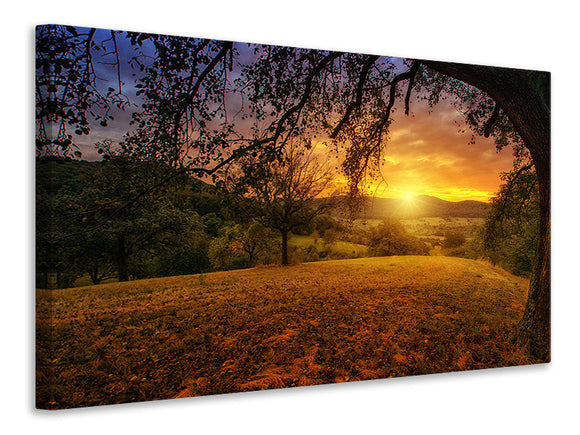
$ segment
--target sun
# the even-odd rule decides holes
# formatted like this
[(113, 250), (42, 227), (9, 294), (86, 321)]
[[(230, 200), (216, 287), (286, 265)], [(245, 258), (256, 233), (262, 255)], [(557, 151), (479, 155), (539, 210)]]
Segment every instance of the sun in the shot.
[(406, 193), (403, 198), (406, 203), (412, 203), (414, 200), (414, 195), (411, 193)]

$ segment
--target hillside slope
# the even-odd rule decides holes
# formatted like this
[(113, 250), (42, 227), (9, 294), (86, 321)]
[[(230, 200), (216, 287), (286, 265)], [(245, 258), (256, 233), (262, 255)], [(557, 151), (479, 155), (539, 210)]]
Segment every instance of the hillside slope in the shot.
[[(61, 408), (317, 384), (522, 364), (533, 362), (513, 348), (509, 339), (523, 310), (526, 294), (526, 282), (484, 263), (447, 257), (383, 257), (308, 263), (287, 267), (270, 267), (129, 282), (55, 291), (37, 290), (37, 335), (44, 344), (37, 347), (39, 382), (38, 407)], [(46, 365), (50, 312), (48, 303), (52, 298), (53, 306), (56, 387), (50, 390)]]

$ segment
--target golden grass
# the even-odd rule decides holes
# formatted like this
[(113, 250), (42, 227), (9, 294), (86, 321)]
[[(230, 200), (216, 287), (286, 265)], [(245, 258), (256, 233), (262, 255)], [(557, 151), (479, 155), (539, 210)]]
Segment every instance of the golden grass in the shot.
[(297, 235), (292, 235), (289, 241), (290, 246), (306, 248), (313, 246), (319, 250), (319, 251), (327, 249), (330, 251), (328, 256), (341, 259), (348, 258), (364, 257), (368, 255), (368, 247), (361, 244), (357, 244), (345, 241), (337, 240), (330, 244), (330, 246), (326, 246), (322, 238), (318, 238), (316, 239), (311, 236)]
[(338, 382), (535, 363), (511, 344), (510, 338), (522, 313), (526, 295), (526, 282), (485, 263), (446, 257), (383, 257), (308, 263), (289, 267), (271, 266), (244, 270), (146, 280), (54, 291), (37, 290), (37, 406), (45, 408), (65, 408)]

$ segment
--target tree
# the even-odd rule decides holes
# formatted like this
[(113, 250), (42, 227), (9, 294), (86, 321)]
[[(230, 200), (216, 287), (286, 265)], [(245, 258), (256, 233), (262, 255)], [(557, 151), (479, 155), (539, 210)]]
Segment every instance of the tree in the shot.
[(487, 135), (497, 120), (500, 111), (504, 113), (507, 120), (529, 153), (538, 178), (539, 200), (539, 234), (534, 263), (534, 270), (531, 279), (525, 311), (519, 326), (518, 341), (534, 355), (545, 360), (550, 358), (550, 215), (550, 188), (551, 184), (550, 169), (550, 81), (549, 74), (518, 70), (436, 62), (423, 62), (426, 66), (448, 76), (466, 83), (482, 91), (495, 102), (494, 109), (487, 121), (482, 127)]
[(133, 261), (135, 270), (134, 275), (138, 278), (142, 278), (154, 276), (164, 276), (185, 275), (205, 272), (211, 269), (209, 254), (210, 237), (205, 231), (204, 225), (197, 213), (191, 210), (178, 208), (174, 205), (167, 209), (168, 214), (167, 219), (173, 224), (159, 236), (155, 245), (146, 250), (142, 250), (137, 262)]
[(71, 286), (74, 280), (84, 273), (84, 265), (79, 264), (76, 247), (77, 237), (68, 237), (77, 230), (76, 222), (70, 215), (73, 208), (91, 176), (91, 169), (83, 162), (72, 162), (71, 160), (50, 156), (38, 160), (36, 168), (36, 256), (37, 286), (41, 288), (59, 288)]
[(493, 263), (497, 263), (513, 273), (520, 275), (529, 276), (532, 272), (535, 253), (535, 249), (538, 243), (539, 215), (538, 211), (539, 205), (537, 177), (530, 163), (502, 175), (504, 182), (497, 195), (492, 201), (492, 206), (486, 221), (483, 234), (483, 247), (486, 254)]
[(93, 228), (88, 227), (89, 232), (103, 233), (103, 239), (110, 241), (110, 252), (113, 257), (119, 281), (127, 281), (131, 275), (142, 278), (150, 276), (161, 276), (201, 272), (210, 268), (207, 252), (209, 242), (202, 219), (189, 205), (186, 198), (189, 193), (187, 177), (183, 179), (176, 178), (142, 197), (137, 203), (127, 200), (139, 193), (144, 182), (142, 177), (153, 179), (163, 178), (175, 171), (158, 162), (146, 162), (121, 154), (108, 157), (94, 182), (94, 193), (101, 203), (89, 216), (92, 220)]
[(400, 222), (394, 219), (386, 219), (370, 231), (368, 243), (372, 255), (379, 256), (406, 255), (428, 255), (429, 250), (426, 244), (416, 237), (408, 233)]
[(77, 237), (69, 241), (72, 246), (70, 248), (74, 257), (71, 262), (80, 270), (89, 274), (92, 283), (96, 285), (107, 279), (115, 277), (115, 265), (111, 253), (111, 241), (108, 237), (109, 235), (102, 231), (86, 232), (81, 231), (77, 232)]
[(253, 159), (242, 160), (242, 170), (244, 175), (240, 181), (246, 192), (246, 196), (254, 200), (250, 203), (253, 208), (252, 213), (259, 222), (266, 227), (276, 230), (282, 236), (282, 264), (287, 265), (289, 261), (288, 254), (288, 237), (292, 230), (301, 226), (308, 225), (318, 216), (328, 210), (331, 205), (331, 189), (332, 175), (327, 166), (318, 162), (312, 150), (303, 152), (291, 146), (286, 152), (283, 158), (270, 164), (261, 164)]
[[(447, 95), (453, 96), (475, 134), (494, 135), (499, 148), (513, 142), (520, 154), (528, 153), (537, 174), (539, 191), (539, 236), (526, 310), (519, 326), (518, 341), (536, 356), (549, 360), (550, 338), (550, 81), (548, 73), (411, 59), (399, 61), (387, 57), (247, 44), (144, 34), (127, 33), (127, 37), (139, 53), (130, 59), (142, 70), (138, 85), (144, 102), (140, 111), (134, 115), (136, 129), (121, 146), (140, 157), (163, 159), (183, 173), (221, 178), (231, 164), (252, 155), (262, 162), (273, 162), (283, 156), (285, 148), (297, 138), (321, 136), (329, 138), (339, 147), (344, 147), (342, 168), (349, 182), (351, 197), (360, 196), (364, 182), (377, 173), (385, 147), (396, 101), (403, 100), (405, 114), (410, 114), (411, 96), (426, 98), (434, 105)], [(69, 101), (59, 105), (47, 104), (41, 99), (39, 119), (50, 116), (83, 124), (88, 108), (80, 88), (70, 97), (81, 102), (79, 112), (63, 110)], [(75, 31), (60, 27), (49, 44), (43, 32), (37, 32), (40, 47), (65, 46)], [(76, 84), (84, 63), (71, 62), (44, 72), (70, 78)], [(89, 30), (75, 47), (84, 47), (85, 53), (95, 49), (93, 32)], [(66, 88), (66, 79), (46, 86), (57, 91)], [(46, 140), (39, 130), (41, 151)], [(43, 62), (57, 62), (49, 55)], [(233, 74), (236, 58), (240, 65)], [(41, 61), (36, 70), (45, 68)], [(154, 62), (144, 63), (150, 57)]]
[(188, 185), (181, 180), (177, 183), (166, 184), (137, 203), (127, 204), (126, 199), (132, 197), (143, 182), (140, 177), (154, 177), (154, 169), (142, 169), (143, 162), (136, 162), (121, 156), (101, 162), (89, 162), (53, 157), (41, 158), (38, 163), (37, 180), (37, 237), (38, 285), (45, 288), (49, 283), (49, 274), (53, 274), (52, 286), (65, 287), (72, 286), (75, 279), (87, 273), (95, 285), (114, 275), (121, 281), (128, 280), (130, 275), (142, 277), (200, 272), (209, 268), (207, 256), (207, 236), (200, 218), (181, 197)]
[(466, 241), (466, 237), (462, 232), (456, 231), (450, 231), (445, 234), (445, 238), (443, 244), (444, 247), (449, 248), (454, 248), (462, 246)]
[(272, 231), (265, 227), (260, 223), (255, 220), (247, 224), (242, 224), (228, 225), (221, 228), (219, 237), (213, 239), (210, 245), (209, 253), (212, 265), (216, 269), (232, 269), (244, 267), (253, 267), (262, 255), (271, 251), (274, 245), (274, 240)]
[(271, 248), (272, 244), (272, 235), (270, 230), (266, 228), (259, 222), (254, 221), (247, 225), (241, 236), (241, 248), (248, 256), (248, 266), (253, 267), (258, 256), (263, 252)]

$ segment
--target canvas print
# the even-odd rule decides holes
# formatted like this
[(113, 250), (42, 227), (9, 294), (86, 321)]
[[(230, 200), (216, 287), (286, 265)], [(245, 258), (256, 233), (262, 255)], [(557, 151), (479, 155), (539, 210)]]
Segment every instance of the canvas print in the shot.
[(290, 47), (58, 25), (40, 25), (36, 29), (36, 407), (43, 409), (62, 409), (543, 363), (550, 361), (550, 75), (546, 72), (359, 53)]

